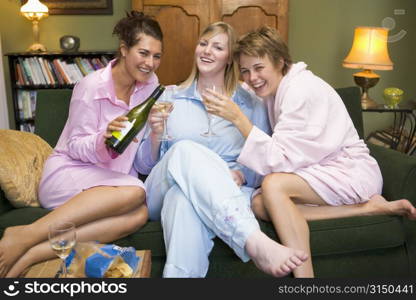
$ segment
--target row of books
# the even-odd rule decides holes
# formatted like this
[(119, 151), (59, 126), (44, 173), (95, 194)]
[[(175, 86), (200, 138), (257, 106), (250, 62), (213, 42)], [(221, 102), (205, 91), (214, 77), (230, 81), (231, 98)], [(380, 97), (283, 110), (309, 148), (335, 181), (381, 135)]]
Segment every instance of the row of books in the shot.
[(48, 58), (39, 56), (27, 57), (19, 57), (15, 62), (16, 85), (21, 87), (26, 86), (49, 86), (56, 87), (66, 85), (73, 85), (91, 72), (104, 67), (109, 63), (109, 58), (103, 55), (103, 56), (91, 58), (92, 57), (73, 57), (65, 59), (59, 58)]
[(34, 124), (32, 123), (24, 123), (20, 124), (20, 131), (24, 131), (34, 133), (35, 129)]
[(18, 90), (17, 93), (17, 99), (18, 107), (19, 119), (21, 120), (25, 120), (32, 119), (36, 116), (35, 115), (37, 92), (36, 90)]
[(394, 149), (403, 153), (410, 155), (416, 154), (416, 137), (409, 137), (409, 132), (403, 128), (401, 136), (398, 132), (394, 132), (393, 128), (388, 128), (388, 129), (376, 131), (372, 132), (366, 139), (367, 142), (387, 148)]

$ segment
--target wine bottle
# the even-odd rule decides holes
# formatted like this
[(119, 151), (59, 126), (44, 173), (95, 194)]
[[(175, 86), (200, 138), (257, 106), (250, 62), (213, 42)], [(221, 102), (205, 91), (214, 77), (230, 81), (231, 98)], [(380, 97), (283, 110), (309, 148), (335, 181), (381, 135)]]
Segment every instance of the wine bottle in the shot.
[(106, 140), (106, 145), (116, 152), (122, 154), (129, 144), (145, 125), (151, 108), (159, 97), (164, 92), (165, 88), (163, 85), (159, 85), (146, 100), (142, 103), (136, 106), (129, 111), (126, 116), (128, 120), (124, 122), (126, 127), (119, 131), (113, 131), (111, 137)]

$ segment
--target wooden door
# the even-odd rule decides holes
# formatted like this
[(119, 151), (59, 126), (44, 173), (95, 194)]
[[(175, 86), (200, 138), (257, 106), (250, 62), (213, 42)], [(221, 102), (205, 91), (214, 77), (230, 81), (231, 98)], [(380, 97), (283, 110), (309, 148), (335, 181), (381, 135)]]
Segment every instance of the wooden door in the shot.
[(287, 0), (220, 0), (221, 2), (219, 14), (220, 14), (219, 19), (233, 26), (238, 36), (239, 36), (262, 25), (267, 25), (277, 29), (284, 40), (287, 41), (288, 35), (288, 23), (287, 18), (288, 8), (288, 4)]
[(288, 0), (132, 0), (132, 9), (140, 11), (153, 16), (160, 23), (164, 36), (164, 45), (162, 62), (157, 72), (160, 82), (164, 84), (178, 84), (187, 78), (192, 68), (195, 47), (200, 33), (210, 23), (222, 20), (232, 25), (239, 35), (265, 24), (277, 28), (285, 40), (287, 40), (287, 16)]

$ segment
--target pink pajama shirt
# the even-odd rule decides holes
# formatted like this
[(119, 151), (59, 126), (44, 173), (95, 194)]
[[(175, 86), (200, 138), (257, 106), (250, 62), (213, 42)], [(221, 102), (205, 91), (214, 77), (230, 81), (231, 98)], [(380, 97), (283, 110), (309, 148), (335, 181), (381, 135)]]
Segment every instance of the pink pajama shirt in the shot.
[(240, 154), (238, 162), (263, 175), (274, 173), (293, 173), (303, 178), (320, 197), (330, 205), (339, 205), (360, 203), (366, 201), (375, 194), (380, 194), (382, 187), (382, 178), (378, 164), (370, 154), (366, 145), (359, 137), (342, 100), (333, 88), (321, 79), (306, 69), (306, 64), (300, 62), (293, 65), (281, 81), (275, 98), (265, 100), (273, 133), (271, 137), (256, 127), (252, 129)]
[(48, 159), (45, 164), (38, 192), (42, 207), (52, 209), (57, 207), (84, 190), (97, 186), (138, 186), (144, 189), (144, 185), (137, 177), (137, 173), (132, 167), (136, 153), (143, 135), (144, 129), (138, 134), (139, 143), (132, 142), (121, 155), (111, 154), (104, 143), (104, 136), (108, 123), (120, 115), (125, 115), (130, 109), (144, 101), (158, 85), (157, 75), (153, 75), (149, 81), (144, 83), (137, 83), (128, 105), (123, 101), (116, 98), (112, 76), (111, 67), (114, 62), (113, 60), (108, 66), (89, 75), (82, 79), (74, 88), (71, 100), (68, 119), (54, 151)]

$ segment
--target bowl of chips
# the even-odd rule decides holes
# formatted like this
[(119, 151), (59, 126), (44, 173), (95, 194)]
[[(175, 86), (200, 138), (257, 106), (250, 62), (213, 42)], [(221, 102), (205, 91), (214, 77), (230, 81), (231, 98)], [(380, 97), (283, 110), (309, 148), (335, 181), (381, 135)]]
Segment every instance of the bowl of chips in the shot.
[(130, 278), (135, 276), (138, 268), (140, 257), (137, 256), (135, 248), (131, 247), (122, 247), (112, 244), (108, 244), (104, 245), (92, 242), (88, 242), (84, 243), (78, 243), (66, 260), (68, 271), (71, 277), (107, 278)]

